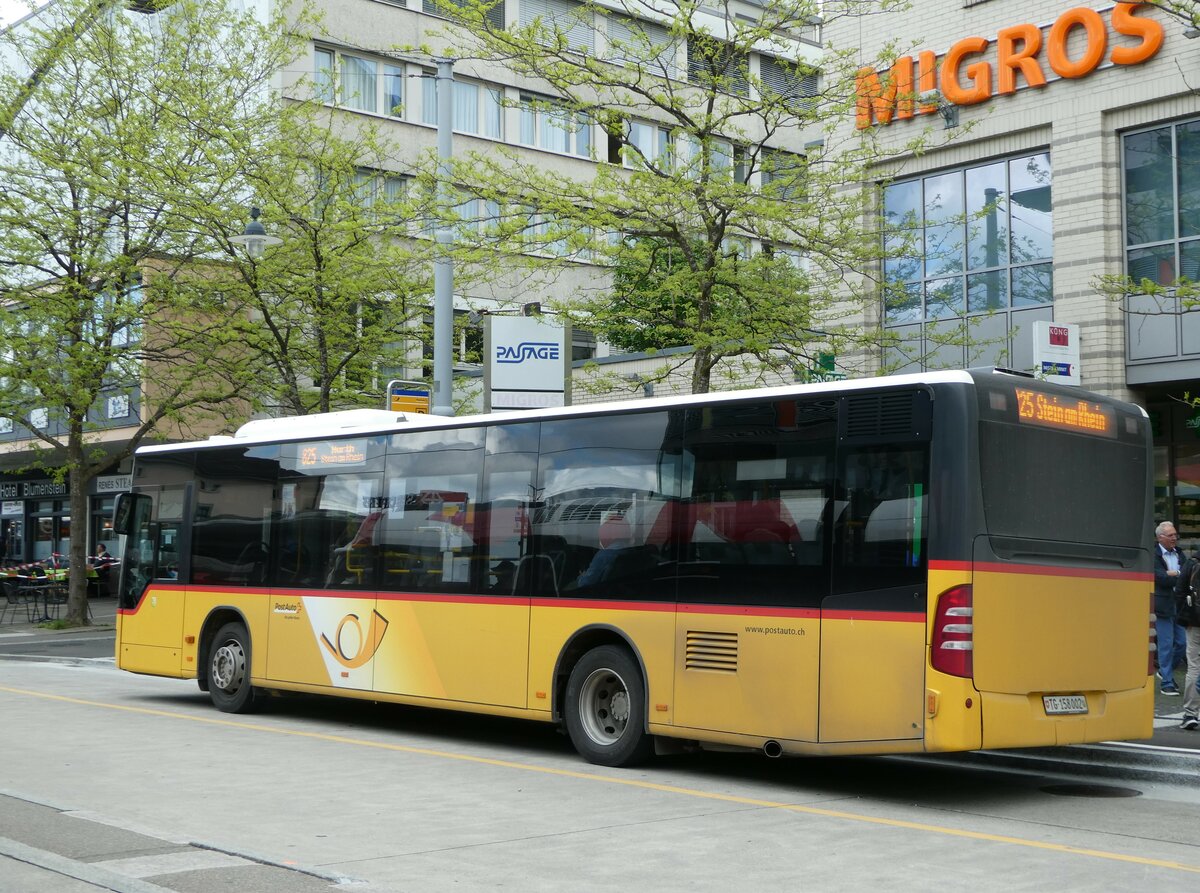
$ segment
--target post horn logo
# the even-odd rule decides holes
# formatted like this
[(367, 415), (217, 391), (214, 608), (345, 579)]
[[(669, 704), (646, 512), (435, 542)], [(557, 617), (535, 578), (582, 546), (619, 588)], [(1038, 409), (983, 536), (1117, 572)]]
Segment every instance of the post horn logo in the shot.
[[(370, 622), (366, 635), (363, 634), (362, 625), (359, 616), (353, 613), (347, 614), (339, 623), (332, 643), (325, 633), (321, 633), (320, 642), (340, 664), (349, 669), (356, 669), (367, 663), (376, 653), (388, 626), (388, 621), (376, 611), (372, 611)], [(351, 654), (347, 652), (343, 634), (348, 624), (352, 624), (357, 636), (352, 638), (351, 646), (355, 649)]]

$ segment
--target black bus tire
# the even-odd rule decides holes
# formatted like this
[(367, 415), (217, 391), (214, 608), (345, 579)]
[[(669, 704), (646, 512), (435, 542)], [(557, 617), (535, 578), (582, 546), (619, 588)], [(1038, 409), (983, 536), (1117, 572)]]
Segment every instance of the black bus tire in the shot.
[(574, 747), (590, 763), (613, 767), (633, 766), (649, 757), (653, 744), (645, 728), (647, 714), (645, 688), (640, 668), (628, 650), (611, 644), (589, 650), (573, 667), (566, 687), (563, 710), (566, 729)]
[(239, 622), (230, 622), (222, 626), (213, 639), (207, 660), (207, 680), (209, 693), (212, 703), (221, 711), (231, 713), (249, 713), (254, 707), (254, 690), (250, 683), (250, 638), (245, 626)]

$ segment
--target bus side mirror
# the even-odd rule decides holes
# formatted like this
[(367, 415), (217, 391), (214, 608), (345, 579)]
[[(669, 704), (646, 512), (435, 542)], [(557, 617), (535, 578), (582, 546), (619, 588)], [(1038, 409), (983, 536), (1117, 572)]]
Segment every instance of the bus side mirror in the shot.
[[(147, 494), (125, 492), (118, 494), (114, 508), (113, 529), (116, 534), (130, 535), (135, 531), (136, 523), (135, 519), (140, 516), (148, 517), (150, 498)], [(139, 507), (146, 510), (146, 515), (138, 511)]]

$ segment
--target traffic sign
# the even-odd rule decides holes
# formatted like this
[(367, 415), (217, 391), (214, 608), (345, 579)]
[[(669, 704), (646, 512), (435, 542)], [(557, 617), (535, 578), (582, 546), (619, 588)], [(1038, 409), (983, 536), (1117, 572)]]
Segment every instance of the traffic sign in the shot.
[(391, 381), (388, 388), (388, 407), (389, 411), (428, 414), (430, 410), (430, 389), (421, 382)]

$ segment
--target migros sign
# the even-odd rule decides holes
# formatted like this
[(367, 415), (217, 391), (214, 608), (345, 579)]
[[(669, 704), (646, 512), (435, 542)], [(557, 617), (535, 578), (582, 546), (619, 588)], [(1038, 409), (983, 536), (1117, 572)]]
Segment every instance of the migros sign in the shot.
[[(899, 57), (885, 76), (871, 68), (860, 68), (856, 80), (856, 125), (860, 129), (935, 112), (939, 105), (922, 99), (937, 90), (950, 104), (971, 105), (1016, 92), (1019, 78), (1029, 87), (1040, 88), (1047, 84), (1046, 68), (1063, 79), (1077, 79), (1091, 73), (1107, 59), (1115, 65), (1137, 65), (1155, 56), (1165, 39), (1161, 23), (1136, 14), (1142, 3), (1118, 3), (1111, 9), (1108, 23), (1101, 11), (1083, 7), (1069, 8), (1054, 21), (1043, 38), (1043, 28), (1027, 22), (1000, 29), (994, 41), (974, 35), (955, 42), (939, 61), (936, 53), (929, 49), (912, 56)], [(1109, 48), (1109, 28), (1116, 34), (1138, 39), (1136, 43), (1124, 42)], [(1074, 58), (1069, 54), (1068, 43), (1074, 38)]]

